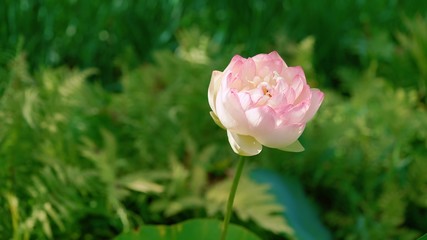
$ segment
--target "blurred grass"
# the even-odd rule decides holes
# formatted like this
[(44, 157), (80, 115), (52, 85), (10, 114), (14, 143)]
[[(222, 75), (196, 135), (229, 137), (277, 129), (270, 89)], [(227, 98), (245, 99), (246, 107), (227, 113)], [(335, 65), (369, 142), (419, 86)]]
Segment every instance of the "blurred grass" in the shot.
[[(235, 159), (222, 129), (217, 128), (210, 118), (206, 95), (212, 69), (223, 69), (234, 54), (250, 55), (277, 50), (289, 65), (302, 65), (310, 83), (326, 92), (325, 102), (313, 122), (309, 123), (301, 140), (308, 150), (298, 155), (267, 149), (250, 161), (248, 168), (267, 167), (297, 178), (318, 207), (322, 219), (336, 239), (414, 239), (427, 231), (426, 173), (427, 139), (426, 87), (427, 31), (427, 2), (413, 1), (309, 1), (244, 1), (111, 1), (5, 1), (0, 4), (0, 37), (0, 217), (0, 235), (6, 239), (107, 239), (146, 223), (175, 223), (189, 218), (209, 216), (209, 203), (205, 196), (216, 182), (226, 181)], [(262, 236), (273, 236), (253, 223), (239, 220)]]
[(423, 1), (380, 0), (343, 2), (334, 0), (301, 2), (292, 0), (286, 1), (277, 0), (266, 2), (259, 0), (241, 1), (211, 0), (123, 1), (118, 0), (110, 2), (97, 0), (88, 2), (75, 0), (61, 1), (46, 0), (30, 1), (22, 0), (18, 1), (6, 0), (1, 3), (1, 18), (3, 23), (0, 28), (2, 60), (11, 56), (19, 41), (30, 57), (29, 60), (32, 70), (40, 65), (57, 66), (61, 65), (76, 66), (81, 68), (96, 67), (100, 70), (100, 80), (112, 90), (120, 90), (120, 84), (116, 84), (121, 75), (120, 60), (125, 60), (126, 65), (134, 67), (141, 61), (152, 60), (152, 52), (164, 48), (175, 50), (178, 46), (177, 31), (194, 27), (200, 30), (203, 34), (211, 37), (213, 42), (222, 48), (216, 54), (221, 56), (233, 54), (234, 47), (239, 46), (239, 53), (248, 56), (284, 47), (277, 39), (284, 38), (298, 42), (310, 35), (316, 39), (313, 62), (317, 73), (322, 74), (321, 85), (341, 89), (342, 82), (337, 72), (341, 67), (366, 68), (372, 59), (390, 61), (397, 32), (404, 29), (403, 16), (426, 15), (427, 4)]

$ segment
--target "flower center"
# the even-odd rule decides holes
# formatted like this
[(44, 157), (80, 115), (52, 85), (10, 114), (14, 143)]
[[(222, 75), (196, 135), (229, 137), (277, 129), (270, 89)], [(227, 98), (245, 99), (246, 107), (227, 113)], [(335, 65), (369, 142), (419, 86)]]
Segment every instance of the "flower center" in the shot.
[(262, 86), (262, 89), (264, 96), (267, 96), (271, 98), (272, 96), (270, 92), (266, 86)]

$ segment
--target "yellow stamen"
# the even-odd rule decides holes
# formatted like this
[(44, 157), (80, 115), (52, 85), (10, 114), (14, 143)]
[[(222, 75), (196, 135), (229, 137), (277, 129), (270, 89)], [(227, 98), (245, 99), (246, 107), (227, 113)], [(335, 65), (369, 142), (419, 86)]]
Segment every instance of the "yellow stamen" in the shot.
[(268, 96), (271, 97), (272, 97), (272, 96), (268, 89), (264, 86), (262, 86), (263, 94)]

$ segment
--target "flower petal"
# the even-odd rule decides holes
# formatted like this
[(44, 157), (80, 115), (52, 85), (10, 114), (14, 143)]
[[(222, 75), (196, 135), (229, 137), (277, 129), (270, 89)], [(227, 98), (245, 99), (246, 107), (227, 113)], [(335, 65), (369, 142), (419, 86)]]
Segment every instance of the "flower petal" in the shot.
[(293, 67), (289, 67), (285, 68), (281, 75), (291, 86), (295, 78), (299, 78), (303, 83), (304, 85), (306, 84), (306, 80), (305, 75), (303, 70), (300, 66), (297, 66)]
[(284, 122), (280, 123), (280, 119), (276, 119), (277, 117), (275, 111), (271, 108), (267, 106), (255, 108), (246, 111), (246, 115), (248, 120), (249, 126), (250, 135), (263, 145), (268, 147), (281, 149), (286, 147), (295, 142), (299, 137), (302, 133), (305, 127), (305, 123), (295, 123), (287, 124)]
[(259, 54), (253, 57), (254, 62), (255, 61), (257, 68), (257, 75), (261, 77), (267, 77), (265, 76), (275, 73), (273, 72), (281, 73), (283, 68), (286, 67), (286, 64), (276, 51), (274, 51), (269, 54)]
[(298, 140), (293, 143), (283, 148), (280, 148), (280, 150), (291, 152), (301, 152), (305, 150), (304, 148)]
[(229, 64), (224, 71), (225, 72), (238, 72), (238, 70), (245, 60), (246, 59), (238, 55), (235, 55), (232, 59)]
[(307, 111), (306, 115), (304, 117), (303, 121), (306, 122), (312, 119), (323, 101), (324, 97), (324, 93), (317, 89), (311, 89), (311, 98), (310, 107)]
[(220, 127), (224, 129), (226, 129), (222, 124), (220, 120), (218, 118), (216, 114), (212, 111), (210, 111), (210, 114), (215, 123)]
[(280, 113), (280, 118), (285, 121), (285, 123), (289, 124), (305, 122), (303, 120), (305, 117), (310, 106), (307, 100), (298, 104), (289, 106), (290, 105), (286, 105), (280, 108), (275, 108), (276, 112)]
[(258, 130), (261, 132), (265, 132), (272, 131), (275, 127), (276, 126), (275, 113), (273, 109), (271, 107), (267, 106), (260, 106), (262, 107), (258, 107), (250, 109), (245, 112), (248, 124), (251, 131)]
[(218, 92), (218, 96), (216, 100), (216, 114), (218, 118), (221, 122), (224, 127), (240, 134), (247, 134), (248, 125), (246, 117), (242, 106), (241, 105), (239, 98), (236, 92), (232, 89), (228, 89), (224, 88)]
[(211, 79), (208, 91), (208, 98), (209, 104), (213, 112), (215, 113), (216, 111), (215, 103), (217, 94), (218, 91), (221, 83), (222, 72), (214, 70), (212, 73)]
[(250, 108), (254, 105), (254, 103), (251, 98), (251, 94), (248, 92), (238, 92), (238, 97), (241, 105), (244, 111)]
[(262, 149), (262, 145), (252, 137), (250, 136), (236, 134), (231, 132), (232, 131), (227, 131), (227, 134), (229, 142), (234, 152), (240, 155), (245, 156), (252, 156), (256, 155), (260, 153)]
[(256, 135), (253, 135), (257, 141), (259, 141), (263, 145), (267, 147), (275, 148), (279, 149), (283, 149), (287, 147), (299, 139), (305, 127), (306, 124), (300, 123), (298, 124), (288, 124), (277, 127), (273, 130), (263, 132), (259, 130), (257, 131)]
[(256, 66), (254, 61), (252, 58), (248, 58), (243, 64), (239, 70), (239, 75), (238, 75), (240, 80), (243, 81), (243, 84), (248, 83), (254, 79), (256, 72)]
[(294, 104), (297, 104), (303, 101), (306, 101), (311, 98), (311, 90), (309, 86), (310, 85), (305, 84), (302, 90), (299, 95), (298, 97), (297, 95), (295, 101), (294, 99)]
[(298, 76), (297, 74), (293, 80), (292, 79), (291, 88), (294, 90), (295, 94), (296, 97), (300, 96), (301, 93), (304, 87), (308, 87), (307, 83), (306, 85), (306, 80), (304, 75), (299, 74)]

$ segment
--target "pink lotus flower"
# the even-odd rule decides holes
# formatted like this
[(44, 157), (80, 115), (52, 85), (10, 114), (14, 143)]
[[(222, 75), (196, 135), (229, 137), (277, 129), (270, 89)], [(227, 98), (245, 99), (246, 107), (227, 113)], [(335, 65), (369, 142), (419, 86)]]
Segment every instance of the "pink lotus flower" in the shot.
[(260, 153), (263, 145), (267, 147), (296, 152), (305, 150), (298, 140), (304, 129), (307, 121), (311, 120), (323, 101), (324, 95), (320, 90), (311, 88), (307, 83), (302, 67), (288, 67), (276, 51), (269, 54), (259, 54), (251, 58), (245, 59), (238, 55), (234, 56), (230, 63), (223, 72), (213, 71), (208, 92), (209, 104), (212, 110), (211, 115), (215, 122), (221, 127), (227, 130), (228, 140), (235, 153), (245, 156), (252, 156)]

